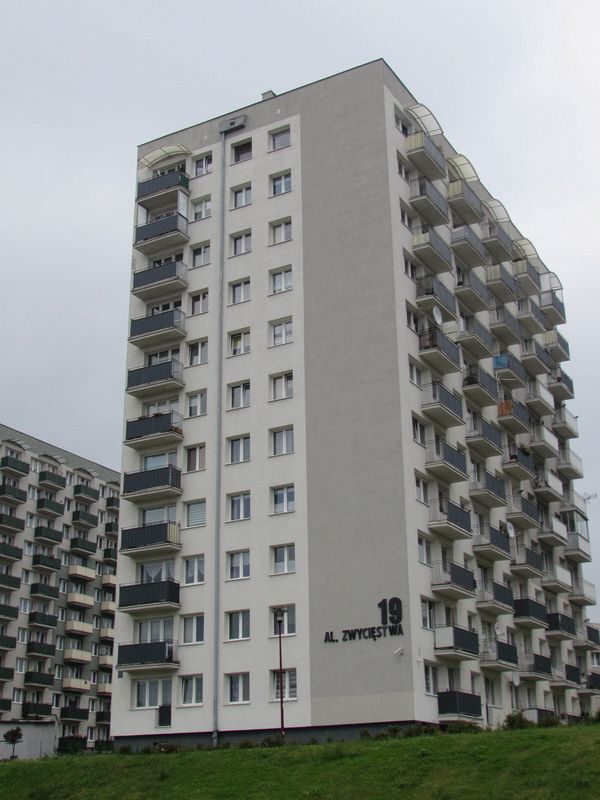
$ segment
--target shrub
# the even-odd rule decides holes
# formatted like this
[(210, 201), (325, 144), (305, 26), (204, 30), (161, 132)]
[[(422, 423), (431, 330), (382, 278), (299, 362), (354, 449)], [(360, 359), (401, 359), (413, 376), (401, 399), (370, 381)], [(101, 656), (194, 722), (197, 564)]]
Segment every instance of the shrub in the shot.
[(483, 729), (474, 723), (467, 721), (462, 721), (458, 720), (448, 724), (445, 729), (445, 732), (449, 734), (472, 733), (482, 733)]
[(519, 710), (507, 715), (502, 726), (506, 730), (510, 730), (523, 729), (533, 727), (533, 723), (525, 718), (523, 712)]
[(548, 715), (543, 717), (538, 721), (537, 726), (539, 728), (544, 728), (555, 727), (560, 724), (560, 720), (556, 716), (552, 716)]
[(244, 739), (239, 743), (238, 747), (241, 749), (248, 749), (253, 748), (256, 746), (254, 742), (253, 741), (248, 739)]
[(404, 729), (403, 736), (407, 738), (428, 735), (436, 735), (440, 733), (439, 728), (436, 726), (429, 723), (418, 723)]

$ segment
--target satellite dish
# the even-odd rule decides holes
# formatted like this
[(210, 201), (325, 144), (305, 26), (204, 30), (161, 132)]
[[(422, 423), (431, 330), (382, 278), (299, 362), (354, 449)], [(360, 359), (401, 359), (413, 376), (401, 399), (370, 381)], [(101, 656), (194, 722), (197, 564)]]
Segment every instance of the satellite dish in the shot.
[(520, 676), (518, 672), (513, 672), (511, 678), (512, 676), (512, 682), (515, 687), (518, 687), (520, 684)]
[(515, 530), (514, 526), (512, 522), (507, 522), (507, 531), (510, 538), (514, 538), (515, 536)]
[(432, 310), (433, 318), (435, 322), (437, 325), (441, 325), (443, 321), (443, 316), (441, 310), (438, 306), (434, 306)]
[(499, 622), (496, 622), (494, 626), (495, 633), (498, 635), (500, 634), (502, 630), (501, 626)]

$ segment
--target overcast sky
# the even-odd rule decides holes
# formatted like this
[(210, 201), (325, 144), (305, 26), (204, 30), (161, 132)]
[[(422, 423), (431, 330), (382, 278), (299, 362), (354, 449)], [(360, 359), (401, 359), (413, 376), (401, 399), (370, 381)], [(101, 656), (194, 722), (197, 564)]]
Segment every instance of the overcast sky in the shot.
[[(279, 93), (382, 56), (419, 100), (432, 109), (455, 148), (469, 157), (488, 189), (505, 205), (514, 223), (534, 244), (548, 268), (558, 274), (564, 286), (569, 323), (561, 329), (570, 342), (573, 358), (566, 368), (576, 384), (576, 400), (569, 405), (580, 418), (581, 437), (573, 447), (584, 459), (587, 474), (577, 487), (580, 492), (600, 492), (599, 342), (594, 322), (600, 319), (600, 272), (597, 255), (600, 173), (598, 126), (600, 119), (600, 3), (594, 0), (298, 0), (209, 3), (198, 0), (55, 0), (3, 1), (0, 28), (2, 190), (0, 194), (2, 293), (2, 422), (119, 469), (137, 144), (259, 100), (266, 88)], [(588, 571), (600, 586), (600, 546), (594, 547), (596, 567)], [(600, 502), (591, 500), (592, 536)]]

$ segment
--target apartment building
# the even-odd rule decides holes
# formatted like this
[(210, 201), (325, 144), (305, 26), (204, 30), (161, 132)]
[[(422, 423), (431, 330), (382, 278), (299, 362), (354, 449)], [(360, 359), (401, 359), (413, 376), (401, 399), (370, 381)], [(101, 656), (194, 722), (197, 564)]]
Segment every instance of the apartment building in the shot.
[[(35, 721), (55, 725), (54, 743), (82, 736), (88, 749), (109, 739), (113, 654), (120, 473), (4, 425), (0, 425), (0, 724), (2, 731), (19, 723)], [(26, 738), (37, 739), (33, 725), (24, 725)], [(26, 750), (35, 753), (37, 748), (26, 741)]]
[(570, 352), (561, 328), (566, 319), (560, 282), (480, 179), (468, 159), (450, 144), (433, 114), (413, 97), (384, 61), (379, 60), (280, 95), (267, 91), (258, 103), (144, 144), (139, 148), (124, 435), (115, 700), (112, 731), (116, 741), (137, 746), (170, 737), (189, 742), (262, 736), (280, 728), (282, 708), (287, 736), (422, 721), (443, 723), (462, 718), (493, 727), (519, 707), (533, 720), (550, 713), (568, 719), (593, 710), (600, 684), (591, 659), (600, 641), (586, 614), (596, 595), (581, 570), (591, 557), (585, 503), (572, 486), (583, 470), (570, 442), (577, 437), (572, 381), (562, 367)]

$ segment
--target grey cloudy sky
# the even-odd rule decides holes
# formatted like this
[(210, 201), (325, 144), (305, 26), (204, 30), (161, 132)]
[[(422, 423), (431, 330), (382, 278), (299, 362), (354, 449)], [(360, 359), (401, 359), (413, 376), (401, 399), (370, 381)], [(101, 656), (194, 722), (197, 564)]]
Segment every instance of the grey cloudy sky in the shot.
[[(4, 162), (0, 209), (0, 247), (3, 276), (2, 311), (2, 422), (118, 469), (120, 459), (136, 149), (138, 143), (254, 102), (266, 88), (278, 93), (382, 56), (416, 97), (434, 111), (453, 145), (470, 158), (488, 189), (505, 204), (512, 219), (563, 283), (569, 319), (564, 329), (574, 356), (567, 368), (577, 387), (572, 409), (580, 418), (581, 439), (573, 447), (585, 459), (586, 475), (577, 488), (582, 492), (600, 492), (599, 344), (594, 322), (600, 318), (600, 278), (596, 244), (599, 213), (600, 159), (597, 153), (600, 116), (600, 52), (596, 39), (600, 24), (600, 4), (595, 0), (495, 0), (293, 0), (211, 3), (200, 0), (63, 0), (3, 1), (0, 28), (0, 143)], [(595, 580), (600, 584), (600, 545), (595, 547)], [(590, 502), (592, 522), (599, 517), (600, 499)]]

